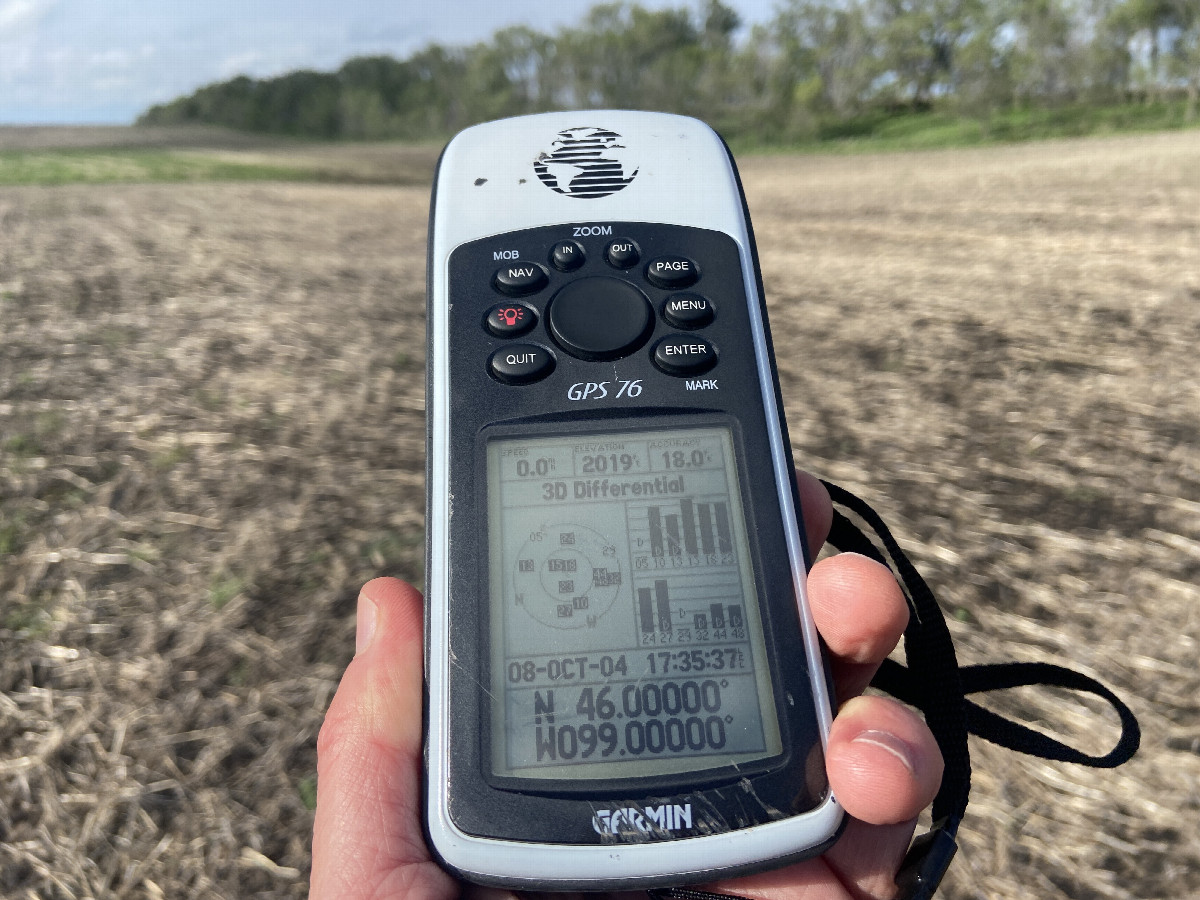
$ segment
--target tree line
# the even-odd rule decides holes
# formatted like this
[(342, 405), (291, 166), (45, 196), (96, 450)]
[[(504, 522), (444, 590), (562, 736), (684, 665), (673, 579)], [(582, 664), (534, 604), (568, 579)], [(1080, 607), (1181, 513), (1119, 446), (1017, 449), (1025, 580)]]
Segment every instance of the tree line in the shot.
[(704, 0), (703, 6), (650, 10), (626, 1), (594, 6), (579, 24), (548, 33), (521, 26), (503, 29), (484, 42), (460, 48), (431, 44), (403, 60), (384, 55), (353, 58), (335, 72), (297, 71), (273, 78), (236, 77), (147, 110), (139, 124), (212, 123), (249, 131), (324, 138), (442, 138), (470, 124), (500, 117), (568, 108), (623, 108), (664, 110), (702, 117), (730, 137), (767, 142), (809, 139), (870, 118), (938, 108), (981, 119), (1017, 109), (1154, 103), (1186, 97), (1186, 118), (1195, 119), (1200, 88), (1200, 2), (1196, 0), (784, 0), (769, 23), (745, 30), (736, 12), (718, 0)]

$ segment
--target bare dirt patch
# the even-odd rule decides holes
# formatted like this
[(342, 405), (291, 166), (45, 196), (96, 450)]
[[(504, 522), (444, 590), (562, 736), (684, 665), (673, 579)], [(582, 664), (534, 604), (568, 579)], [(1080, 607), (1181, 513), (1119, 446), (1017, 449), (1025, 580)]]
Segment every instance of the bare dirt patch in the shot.
[[(362, 580), (386, 572), (420, 583), (423, 550), (425, 186), (190, 185), (18, 188), (0, 195), (0, 896), (25, 898), (305, 896), (317, 728), (353, 647), (355, 594)], [(1027, 760), (975, 741), (975, 793), (947, 897), (1179, 897), (1200, 893), (1200, 611), (1200, 369), (1200, 146), (1187, 134), (887, 156), (752, 158), (741, 161), (761, 254), (797, 462), (876, 503), (934, 585), (950, 617), (963, 663), (1050, 658), (1101, 676), (1135, 707), (1145, 729), (1142, 754), (1111, 774)], [(987, 704), (1102, 753), (1117, 730), (1102, 708), (1062, 694), (1023, 692)]]

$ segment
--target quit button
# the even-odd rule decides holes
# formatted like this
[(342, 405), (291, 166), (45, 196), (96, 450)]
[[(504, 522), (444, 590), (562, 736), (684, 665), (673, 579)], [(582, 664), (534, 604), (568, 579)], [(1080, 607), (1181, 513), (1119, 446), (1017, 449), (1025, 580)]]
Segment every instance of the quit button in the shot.
[(664, 338), (656, 344), (652, 356), (655, 366), (665, 373), (678, 376), (694, 375), (707, 371), (717, 364), (717, 350), (708, 340), (693, 335), (675, 334)]
[(528, 384), (539, 380), (549, 375), (555, 369), (556, 361), (551, 351), (544, 347), (534, 344), (508, 344), (492, 353), (489, 359), (488, 368), (490, 374), (499, 381), (509, 384)]

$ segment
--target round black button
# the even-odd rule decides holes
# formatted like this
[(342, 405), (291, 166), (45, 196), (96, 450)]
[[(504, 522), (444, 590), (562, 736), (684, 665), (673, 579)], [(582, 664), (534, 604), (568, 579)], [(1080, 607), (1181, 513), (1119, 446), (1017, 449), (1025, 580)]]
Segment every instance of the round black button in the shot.
[(519, 262), (501, 268), (493, 275), (493, 286), (500, 292), (510, 296), (524, 296), (541, 290), (548, 283), (548, 274), (545, 268), (539, 264), (531, 262)]
[(611, 241), (608, 245), (605, 252), (605, 258), (609, 264), (619, 269), (627, 269), (637, 264), (640, 258), (640, 251), (636, 243), (629, 239), (622, 238)]
[(494, 351), (489, 358), (488, 366), (490, 374), (497, 379), (508, 384), (527, 384), (541, 379), (547, 376), (555, 369), (556, 360), (549, 349), (533, 344), (511, 344)]
[(511, 303), (495, 306), (489, 311), (485, 319), (485, 326), (489, 332), (500, 337), (514, 337), (525, 333), (534, 327), (537, 321), (536, 311), (522, 303)]
[(553, 265), (559, 270), (565, 272), (572, 271), (582, 266), (585, 261), (585, 253), (583, 247), (575, 241), (565, 240), (554, 245), (550, 258)]
[(656, 344), (652, 356), (653, 362), (659, 369), (668, 374), (681, 376), (699, 374), (709, 370), (717, 364), (717, 353), (715, 347), (706, 339), (690, 335), (674, 334), (664, 338)]
[(665, 289), (680, 289), (688, 287), (695, 283), (700, 277), (699, 269), (693, 261), (685, 257), (674, 255), (664, 255), (651, 260), (646, 269), (646, 276), (654, 286)]
[(707, 326), (713, 321), (715, 314), (714, 306), (709, 299), (699, 294), (681, 293), (668, 298), (663, 307), (664, 318), (671, 325), (679, 328), (694, 329)]
[(627, 355), (642, 346), (652, 330), (654, 322), (653, 311), (645, 295), (631, 284), (611, 277), (588, 277), (571, 282), (556, 293), (549, 303), (547, 317), (550, 333), (568, 353), (586, 360), (612, 360)]

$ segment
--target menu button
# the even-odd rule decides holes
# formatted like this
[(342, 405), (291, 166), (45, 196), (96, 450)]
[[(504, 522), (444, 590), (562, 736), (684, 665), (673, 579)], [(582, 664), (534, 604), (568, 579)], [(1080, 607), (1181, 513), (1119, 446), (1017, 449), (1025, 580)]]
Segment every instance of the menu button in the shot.
[(712, 302), (707, 298), (698, 294), (685, 293), (673, 295), (667, 299), (662, 310), (666, 321), (673, 326), (679, 328), (694, 329), (707, 326), (713, 321), (715, 313)]

